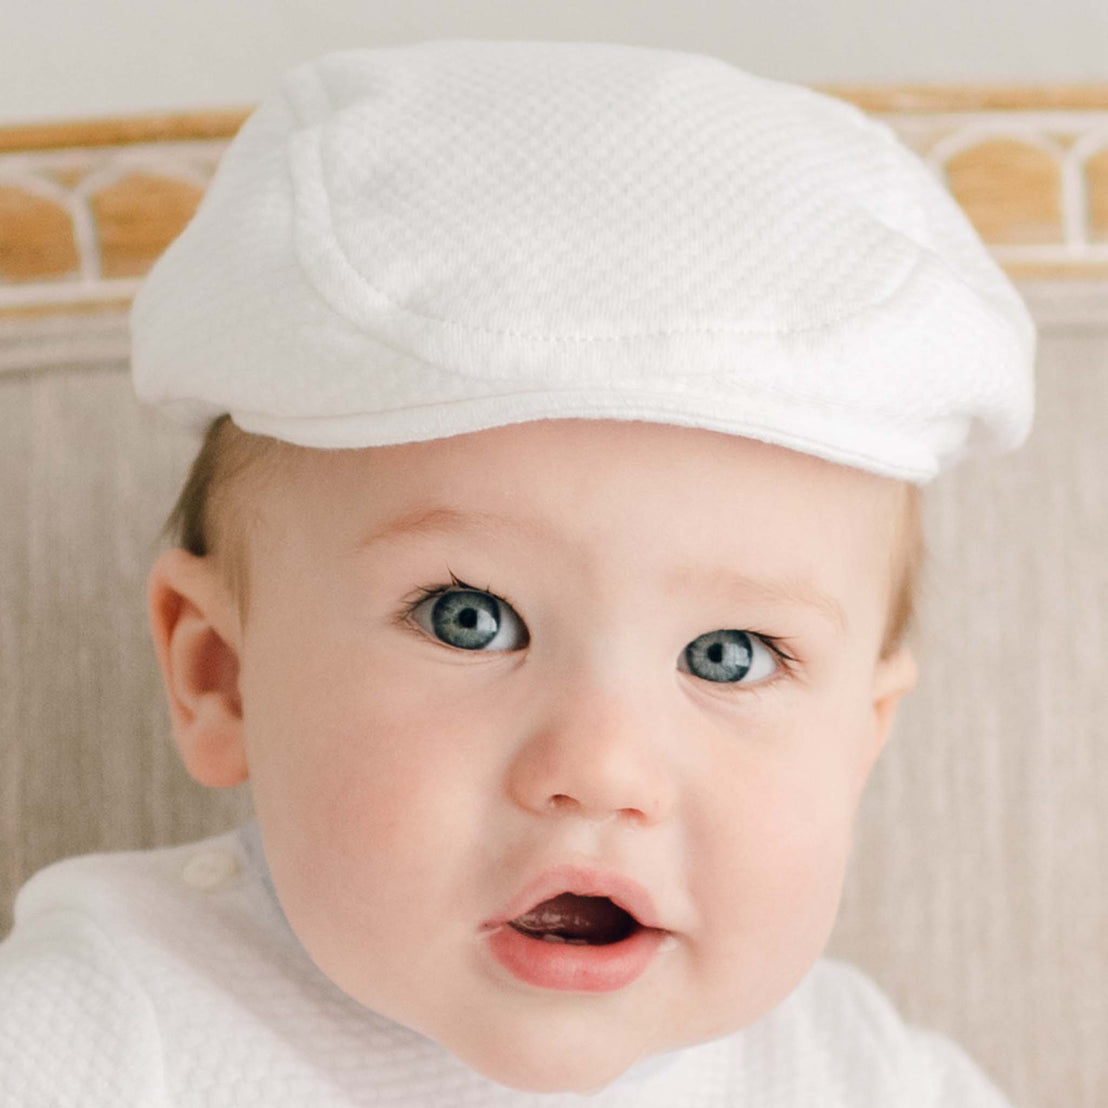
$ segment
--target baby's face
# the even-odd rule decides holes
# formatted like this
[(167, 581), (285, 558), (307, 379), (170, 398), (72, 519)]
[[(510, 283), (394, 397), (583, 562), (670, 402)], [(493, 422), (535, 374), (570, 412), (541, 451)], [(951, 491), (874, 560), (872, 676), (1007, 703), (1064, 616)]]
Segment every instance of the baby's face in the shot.
[[(836, 915), (857, 802), (909, 668), (903, 658), (879, 665), (899, 485), (753, 440), (664, 425), (573, 420), (516, 425), (445, 440), (363, 451), (309, 452), (289, 483), (260, 499), (260, 528), (251, 544), (251, 609), (240, 647), (243, 737), (258, 817), (276, 889), (291, 925), (318, 968), (359, 1002), (437, 1040), (475, 1069), (506, 1085), (535, 1090), (586, 1090), (605, 1084), (643, 1056), (716, 1037), (751, 1023), (788, 995), (823, 949)], [(565, 892), (609, 897), (638, 918), (609, 905), (604, 919), (527, 910)], [(542, 929), (580, 941), (537, 938)]]

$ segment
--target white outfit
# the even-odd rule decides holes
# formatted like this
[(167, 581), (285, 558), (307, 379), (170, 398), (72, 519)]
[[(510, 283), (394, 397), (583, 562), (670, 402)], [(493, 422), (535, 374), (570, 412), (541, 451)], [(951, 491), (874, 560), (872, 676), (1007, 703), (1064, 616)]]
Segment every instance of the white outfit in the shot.
[(508, 1108), (576, 1106), (810, 1108), (1004, 1108), (1007, 1102), (958, 1047), (944, 1037), (903, 1024), (886, 998), (860, 971), (843, 963), (821, 958), (791, 996), (757, 1024), (727, 1037), (644, 1061), (595, 1095), (537, 1094), (510, 1090), (476, 1074), (437, 1043), (353, 1002), (316, 969), (287, 925), (269, 880), (254, 823), (191, 846), (81, 857), (57, 863), (34, 876), (17, 896), (14, 931), (0, 946), (0, 1104), (5, 1108), (180, 1108), (389, 1105), (398, 1108)]

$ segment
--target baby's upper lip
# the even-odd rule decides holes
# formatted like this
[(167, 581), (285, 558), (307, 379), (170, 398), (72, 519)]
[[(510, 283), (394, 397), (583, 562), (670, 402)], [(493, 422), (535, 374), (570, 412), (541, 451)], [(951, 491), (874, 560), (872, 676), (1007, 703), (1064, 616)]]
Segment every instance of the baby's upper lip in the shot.
[(522, 915), (543, 901), (567, 892), (581, 896), (607, 897), (647, 928), (662, 929), (653, 900), (649, 892), (635, 880), (611, 870), (577, 864), (561, 864), (548, 868), (524, 886), (510, 902), (503, 913), (482, 925), (482, 930), (492, 930)]

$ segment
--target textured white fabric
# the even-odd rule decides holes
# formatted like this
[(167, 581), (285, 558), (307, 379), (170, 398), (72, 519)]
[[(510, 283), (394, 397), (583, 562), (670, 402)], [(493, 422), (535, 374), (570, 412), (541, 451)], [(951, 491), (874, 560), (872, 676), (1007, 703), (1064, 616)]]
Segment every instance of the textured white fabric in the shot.
[(388, 1105), (398, 1108), (454, 1108), (594, 1105), (598, 1108), (955, 1108), (1003, 1108), (1007, 1103), (960, 1049), (943, 1037), (902, 1024), (883, 994), (857, 969), (829, 959), (819, 960), (793, 995), (757, 1024), (731, 1036), (645, 1061), (595, 1095), (532, 1094), (506, 1089), (473, 1072), (436, 1043), (357, 1005), (317, 972), (281, 915), (252, 826), (188, 846), (69, 859), (43, 870), (25, 885), (16, 902), (16, 928), (0, 948), (0, 1103), (7, 1108), (183, 1108)]
[(1031, 419), (1035, 332), (1025, 307), (950, 195), (888, 127), (848, 104), (807, 89), (753, 76), (715, 59), (678, 52), (596, 43), (438, 41), (411, 46), (337, 53), (293, 70), (232, 141), (194, 220), (157, 263), (136, 299), (132, 316), (134, 376), (138, 396), (197, 429), (224, 411), (248, 430), (315, 447), (359, 447), (431, 439), (523, 420), (564, 417), (637, 419), (696, 426), (758, 438), (918, 483), (969, 453), (1011, 448), (1024, 440)]

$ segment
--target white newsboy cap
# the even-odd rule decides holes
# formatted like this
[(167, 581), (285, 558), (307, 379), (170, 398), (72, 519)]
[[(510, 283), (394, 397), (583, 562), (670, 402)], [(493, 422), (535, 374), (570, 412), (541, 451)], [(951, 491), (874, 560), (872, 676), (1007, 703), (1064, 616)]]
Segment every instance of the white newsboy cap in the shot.
[(348, 448), (428, 440), (520, 421), (572, 417), (642, 420), (698, 427), (759, 439), (918, 484), (968, 454), (1014, 448), (1030, 430), (1035, 329), (1024, 304), (942, 184), (885, 126), (853, 106), (802, 87), (756, 77), (717, 59), (681, 52), (600, 43), (435, 41), (410, 46), (340, 52), (293, 69), (232, 140), (193, 220), (153, 268), (135, 300), (132, 317), (134, 381), (139, 398), (198, 430), (225, 412), (243, 429), (311, 447)]

